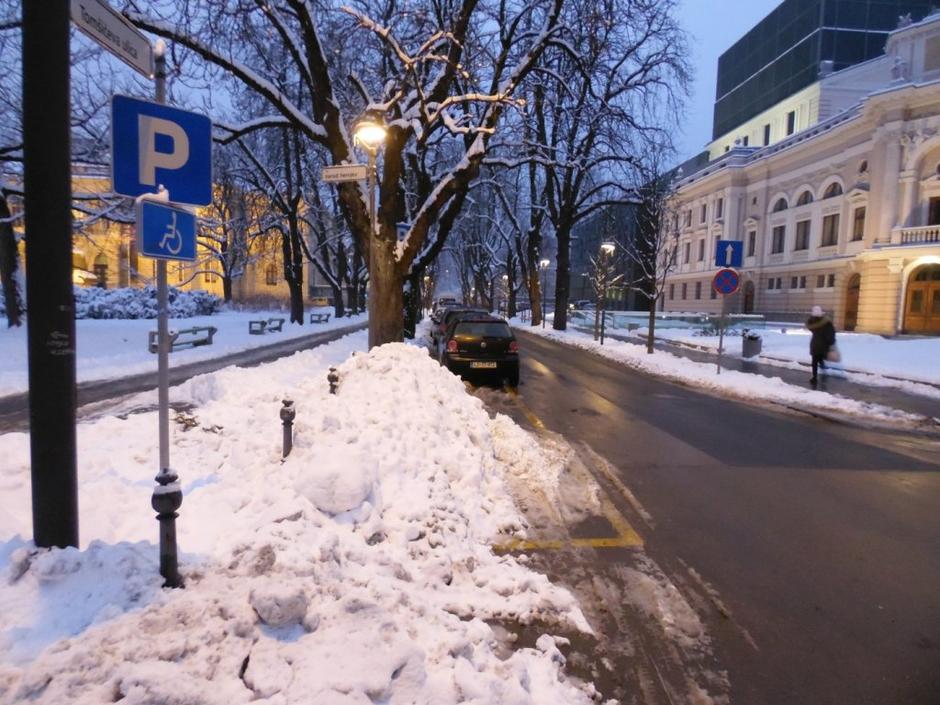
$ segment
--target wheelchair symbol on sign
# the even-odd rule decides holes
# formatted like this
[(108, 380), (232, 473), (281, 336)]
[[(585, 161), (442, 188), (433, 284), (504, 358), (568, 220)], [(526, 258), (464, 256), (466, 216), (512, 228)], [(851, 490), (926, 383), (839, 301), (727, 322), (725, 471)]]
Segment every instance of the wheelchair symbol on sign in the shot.
[(173, 255), (177, 255), (181, 250), (183, 242), (182, 237), (176, 226), (177, 220), (177, 214), (174, 210), (171, 214), (171, 220), (167, 225), (166, 231), (160, 241), (159, 248), (168, 252)]

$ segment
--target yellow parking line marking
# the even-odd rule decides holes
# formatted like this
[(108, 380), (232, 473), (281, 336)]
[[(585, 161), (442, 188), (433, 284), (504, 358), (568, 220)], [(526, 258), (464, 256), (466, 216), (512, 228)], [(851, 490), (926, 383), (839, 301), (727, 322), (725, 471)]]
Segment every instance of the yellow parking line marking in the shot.
[[(549, 550), (560, 550), (564, 548), (643, 548), (644, 541), (608, 498), (602, 502), (602, 512), (618, 535), (614, 537), (584, 538), (570, 538), (562, 540), (512, 539), (504, 543), (494, 545), (493, 550), (498, 553), (504, 553)], [(534, 428), (544, 431), (546, 427), (538, 417), (522, 400), (515, 389), (507, 388), (507, 392), (516, 402)]]

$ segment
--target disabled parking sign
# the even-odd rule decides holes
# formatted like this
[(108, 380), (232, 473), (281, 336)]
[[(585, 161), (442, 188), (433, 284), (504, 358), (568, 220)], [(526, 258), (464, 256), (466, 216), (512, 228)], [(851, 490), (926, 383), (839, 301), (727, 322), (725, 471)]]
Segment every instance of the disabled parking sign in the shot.
[(185, 261), (194, 261), (196, 257), (196, 216), (182, 207), (173, 204), (144, 200), (138, 203), (137, 224), (138, 251), (145, 256), (158, 259)]
[(132, 197), (156, 192), (161, 185), (167, 190), (171, 201), (193, 205), (208, 205), (212, 200), (211, 120), (206, 116), (160, 104), (114, 94), (112, 98), (112, 187), (115, 193)]

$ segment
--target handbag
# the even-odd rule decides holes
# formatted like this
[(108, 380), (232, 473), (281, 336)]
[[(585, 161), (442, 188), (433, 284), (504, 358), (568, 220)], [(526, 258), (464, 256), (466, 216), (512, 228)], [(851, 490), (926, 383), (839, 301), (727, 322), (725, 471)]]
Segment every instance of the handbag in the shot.
[(825, 359), (830, 362), (837, 363), (841, 362), (841, 354), (837, 346), (833, 344), (829, 350)]

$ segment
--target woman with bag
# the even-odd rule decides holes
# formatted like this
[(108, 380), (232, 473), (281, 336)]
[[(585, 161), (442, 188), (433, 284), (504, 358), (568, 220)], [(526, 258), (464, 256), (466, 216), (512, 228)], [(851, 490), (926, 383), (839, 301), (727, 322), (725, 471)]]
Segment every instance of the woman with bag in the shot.
[(834, 362), (838, 361), (838, 351), (835, 347), (836, 337), (835, 329), (831, 321), (819, 305), (813, 307), (811, 317), (806, 321), (806, 326), (812, 334), (810, 345), (810, 351), (812, 362), (812, 377), (809, 383), (815, 387), (817, 383), (817, 372), (819, 367), (825, 368), (825, 363), (827, 359)]

